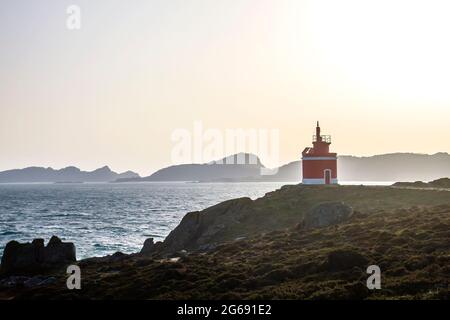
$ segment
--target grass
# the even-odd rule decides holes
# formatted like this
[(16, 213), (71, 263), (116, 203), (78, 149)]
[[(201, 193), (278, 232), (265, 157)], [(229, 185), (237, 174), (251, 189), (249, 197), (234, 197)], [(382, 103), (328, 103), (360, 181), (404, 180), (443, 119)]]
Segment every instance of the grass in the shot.
[[(208, 217), (207, 225), (225, 225), (220, 231), (214, 231), (214, 235), (210, 236), (206, 239), (207, 243), (230, 241), (238, 237), (254, 235), (281, 229), (292, 227), (302, 221), (304, 214), (319, 203), (330, 201), (342, 201), (351, 206), (356, 210), (368, 214), (374, 211), (421, 206), (445, 204), (450, 203), (450, 190), (431, 190), (407, 189), (392, 187), (366, 186), (313, 186), (287, 185), (276, 191), (268, 193), (264, 197), (251, 201), (247, 199), (239, 199), (234, 202), (242, 202), (238, 214), (231, 213), (227, 215), (217, 214), (219, 210), (215, 206), (199, 212), (204, 218)], [(228, 219), (231, 215), (235, 219)]]

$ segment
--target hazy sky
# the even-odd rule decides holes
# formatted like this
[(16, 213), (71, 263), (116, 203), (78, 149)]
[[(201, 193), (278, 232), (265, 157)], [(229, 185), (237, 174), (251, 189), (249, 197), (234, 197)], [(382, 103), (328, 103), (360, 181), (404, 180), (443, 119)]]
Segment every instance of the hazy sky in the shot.
[[(237, 128), (280, 129), (280, 163), (298, 159), (303, 148), (310, 144), (316, 119), (321, 121), (324, 132), (333, 135), (332, 150), (341, 154), (366, 155), (403, 151), (430, 153), (450, 151), (450, 1), (390, 1), (212, 0), (135, 0), (131, 1), (113, 0), (66, 1), (40, 0), (5, 0), (0, 3), (0, 170), (36, 165), (58, 168), (74, 164), (88, 171), (107, 164), (115, 171), (134, 170), (145, 176), (158, 168), (171, 164), (172, 134), (178, 127), (192, 130), (194, 121), (201, 121), (204, 127), (221, 130)], [(67, 8), (71, 3), (81, 7), (81, 30), (67, 30)]]

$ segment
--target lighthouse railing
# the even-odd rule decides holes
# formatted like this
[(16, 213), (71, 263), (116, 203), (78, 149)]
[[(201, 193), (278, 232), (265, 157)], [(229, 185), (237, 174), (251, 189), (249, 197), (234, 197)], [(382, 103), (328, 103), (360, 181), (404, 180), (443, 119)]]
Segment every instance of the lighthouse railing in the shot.
[[(331, 136), (329, 135), (320, 135), (321, 139), (321, 141), (327, 143), (331, 143)], [(313, 142), (317, 142), (318, 141), (317, 136), (318, 135), (313, 135)]]

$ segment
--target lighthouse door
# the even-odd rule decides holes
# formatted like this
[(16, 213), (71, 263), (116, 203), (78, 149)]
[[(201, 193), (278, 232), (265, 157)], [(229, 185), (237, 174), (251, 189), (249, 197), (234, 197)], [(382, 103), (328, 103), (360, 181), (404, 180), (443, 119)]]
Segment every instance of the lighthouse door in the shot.
[(330, 169), (326, 169), (325, 171), (324, 169), (324, 176), (325, 184), (331, 184), (331, 171)]

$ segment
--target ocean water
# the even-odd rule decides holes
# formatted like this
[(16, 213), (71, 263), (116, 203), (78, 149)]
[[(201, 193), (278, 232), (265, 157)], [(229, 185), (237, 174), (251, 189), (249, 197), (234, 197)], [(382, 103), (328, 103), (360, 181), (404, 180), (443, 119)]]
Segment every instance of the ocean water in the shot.
[(46, 243), (53, 234), (66, 241), (74, 242), (77, 250), (77, 259), (95, 256), (102, 256), (119, 251), (126, 253), (138, 252), (146, 238), (152, 237), (156, 240), (163, 240), (173, 228), (175, 228), (186, 213), (191, 211), (200, 210), (225, 200), (246, 196), (255, 199), (288, 183), (175, 183), (132, 183), (114, 184), (110, 183), (94, 184), (0, 184), (0, 257), (7, 242), (11, 240), (30, 241), (35, 238), (44, 238)]

